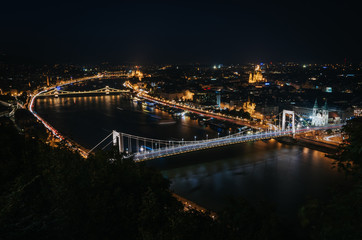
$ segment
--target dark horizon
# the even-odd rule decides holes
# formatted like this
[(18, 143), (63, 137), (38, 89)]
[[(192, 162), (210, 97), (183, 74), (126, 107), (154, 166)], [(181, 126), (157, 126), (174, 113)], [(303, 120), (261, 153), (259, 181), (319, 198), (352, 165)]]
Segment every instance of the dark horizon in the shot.
[(136, 64), (194, 63), (213, 64), (240, 64), (250, 62), (342, 63), (345, 61), (355, 63), (362, 62), (361, 42), (362, 38), (358, 32), (362, 18), (356, 6), (351, 3), (345, 2), (285, 3), (281, 2), (275, 3), (259, 1), (255, 3), (242, 3), (234, 1), (220, 2), (169, 2), (157, 1), (153, 3), (136, 2), (138, 3), (125, 2), (114, 4), (108, 3), (82, 2), (78, 3), (56, 2), (51, 5), (39, 2), (5, 3), (0, 17), (2, 33), (0, 40), (0, 53), (17, 62), (26, 62), (50, 64), (57, 63), (96, 64), (104, 62), (119, 63), (132, 62)]

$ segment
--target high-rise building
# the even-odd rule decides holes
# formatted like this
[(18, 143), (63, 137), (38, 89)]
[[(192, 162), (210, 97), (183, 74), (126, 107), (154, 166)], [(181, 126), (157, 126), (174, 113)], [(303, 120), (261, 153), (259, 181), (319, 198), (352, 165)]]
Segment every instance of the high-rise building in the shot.
[(221, 95), (218, 91), (217, 93), (216, 98), (216, 103), (219, 108), (220, 108), (221, 100)]

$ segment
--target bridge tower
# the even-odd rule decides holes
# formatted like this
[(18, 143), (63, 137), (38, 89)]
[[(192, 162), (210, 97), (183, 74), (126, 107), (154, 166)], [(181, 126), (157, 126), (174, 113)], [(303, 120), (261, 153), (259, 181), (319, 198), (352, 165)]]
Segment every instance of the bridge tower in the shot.
[(122, 153), (124, 149), (123, 148), (123, 135), (122, 137), (121, 133), (117, 132), (118, 131), (113, 130), (113, 146), (116, 146), (118, 142), (119, 153)]
[(285, 125), (286, 117), (287, 113), (288, 115), (292, 115), (292, 131), (294, 135), (295, 133), (295, 116), (294, 111), (287, 110), (283, 110), (282, 121), (282, 130), (285, 130)]

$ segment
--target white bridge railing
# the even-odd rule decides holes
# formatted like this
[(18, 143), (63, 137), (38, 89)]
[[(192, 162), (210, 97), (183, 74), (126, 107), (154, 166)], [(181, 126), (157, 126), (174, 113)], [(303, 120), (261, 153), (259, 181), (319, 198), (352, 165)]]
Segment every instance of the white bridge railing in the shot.
[[(335, 128), (341, 128), (344, 124), (339, 124), (335, 125), (331, 125), (319, 127), (310, 127), (301, 129), (291, 130), (270, 131), (253, 134), (238, 133), (223, 137), (197, 141), (170, 141), (146, 138), (118, 132), (113, 130), (113, 144), (119, 147), (120, 152), (126, 153), (126, 156), (132, 157), (136, 161), (143, 161), (163, 157), (180, 154), (188, 152), (211, 148), (233, 144), (244, 142), (275, 138), (290, 135), (319, 130), (325, 130)], [(134, 150), (132, 152), (132, 145)]]
[(99, 89), (92, 90), (86, 91), (73, 91), (59, 90), (55, 88), (45, 92), (38, 95), (38, 97), (42, 97), (55, 96), (55, 97), (69, 95), (73, 95), (92, 94), (99, 94), (122, 93), (128, 93), (131, 91), (129, 90), (117, 89), (106, 86), (106, 87)]

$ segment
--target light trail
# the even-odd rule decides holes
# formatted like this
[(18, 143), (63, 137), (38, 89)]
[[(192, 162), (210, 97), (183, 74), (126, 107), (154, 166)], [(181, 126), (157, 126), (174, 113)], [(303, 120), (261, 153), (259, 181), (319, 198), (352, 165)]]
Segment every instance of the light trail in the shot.
[(215, 113), (211, 113), (207, 111), (199, 109), (196, 109), (192, 107), (188, 106), (183, 106), (177, 103), (173, 103), (167, 100), (162, 100), (155, 97), (153, 97), (147, 94), (147, 91), (141, 90), (143, 89), (138, 90), (134, 88), (133, 87), (130, 83), (125, 82), (124, 86), (132, 89), (138, 93), (137, 96), (153, 102), (182, 110), (192, 112), (196, 114), (202, 115), (230, 122), (235, 124), (247, 126), (256, 129), (261, 129), (268, 128), (268, 126), (258, 126), (248, 123), (243, 120), (238, 119), (225, 116), (220, 116), (219, 114)]
[(56, 89), (56, 87), (64, 86), (75, 83), (86, 81), (92, 79), (105, 77), (104, 76), (99, 74), (97, 75), (83, 78), (77, 79), (73, 81), (70, 81), (54, 87), (50, 87), (46, 89), (39, 92), (32, 96), (28, 109), (37, 119), (39, 121), (57, 138), (61, 141), (65, 141), (65, 142), (68, 146), (69, 147), (76, 147), (76, 149), (82, 157), (87, 158), (88, 156), (87, 152), (82, 149), (78, 146), (73, 146), (76, 145), (69, 140), (68, 140), (64, 137), (50, 124), (37, 114), (34, 110), (34, 104), (37, 97), (51, 90)]

